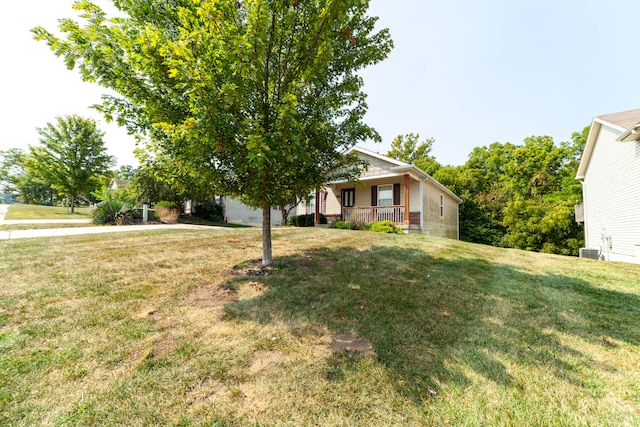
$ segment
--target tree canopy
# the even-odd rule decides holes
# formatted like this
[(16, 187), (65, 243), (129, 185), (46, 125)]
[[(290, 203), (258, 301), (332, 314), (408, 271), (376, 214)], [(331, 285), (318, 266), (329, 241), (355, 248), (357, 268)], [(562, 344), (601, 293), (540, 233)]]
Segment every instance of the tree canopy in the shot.
[(47, 184), (40, 182), (32, 170), (28, 168), (29, 158), (29, 154), (19, 148), (11, 148), (4, 151), (0, 151), (0, 182), (5, 193), (18, 193), (25, 204), (29, 204), (33, 200), (38, 200), (43, 201), (52, 198), (53, 194), (52, 188)]
[(582, 201), (581, 185), (574, 178), (589, 130), (587, 126), (580, 132), (573, 133), (571, 141), (556, 144), (550, 136), (538, 136), (525, 138), (522, 145), (496, 142), (488, 146), (474, 148), (465, 165), (456, 167), (443, 167), (433, 176), (457, 194), (464, 200), (460, 208), (461, 239), (472, 242), (569, 255), (576, 255), (584, 240), (582, 227), (574, 221), (574, 206)]
[(81, 194), (87, 195), (99, 185), (97, 177), (106, 174), (115, 163), (115, 159), (107, 154), (103, 139), (103, 134), (97, 127), (95, 121), (74, 115), (58, 118), (56, 124), (48, 123), (46, 127), (37, 129), (40, 135), (40, 146), (30, 146), (30, 155), (27, 162), (28, 169), (34, 172), (36, 179), (45, 184), (49, 185), (71, 199), (71, 212), (74, 212), (75, 199)]
[(410, 133), (405, 135), (399, 135), (391, 142), (391, 149), (386, 155), (392, 158), (415, 165), (429, 174), (433, 175), (441, 166), (431, 153), (435, 140), (432, 138), (425, 139), (423, 142), (419, 142), (419, 134)]
[(367, 16), (368, 1), (358, 0), (158, 0), (152, 1), (112, 0), (123, 17), (108, 19), (100, 8), (88, 1), (79, 1), (74, 5), (84, 20), (84, 26), (70, 19), (61, 20), (60, 29), (65, 37), (59, 38), (42, 28), (33, 29), (37, 39), (45, 40), (57, 56), (62, 56), (69, 68), (78, 67), (84, 80), (97, 83), (114, 91), (117, 95), (105, 95), (99, 109), (109, 118), (148, 138), (147, 150), (161, 159), (169, 159), (177, 174), (197, 177), (219, 193), (240, 197), (251, 206), (263, 209), (263, 265), (271, 265), (270, 208), (284, 204), (319, 187), (330, 178), (354, 179), (362, 165), (356, 156), (345, 156), (345, 151), (360, 141), (380, 139), (375, 130), (362, 121), (367, 108), (359, 70), (385, 59), (393, 46), (387, 29), (375, 31), (376, 18)]

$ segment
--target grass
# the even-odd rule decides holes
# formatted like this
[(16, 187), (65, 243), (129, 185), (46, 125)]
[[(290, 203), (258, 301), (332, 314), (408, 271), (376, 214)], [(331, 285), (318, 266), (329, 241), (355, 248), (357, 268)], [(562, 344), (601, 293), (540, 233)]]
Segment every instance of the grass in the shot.
[(13, 204), (9, 206), (6, 216), (5, 214), (5, 220), (28, 220), (54, 219), (58, 220), (67, 219), (91, 219), (91, 208), (87, 207), (77, 207), (74, 214), (70, 214), (70, 208), (35, 205)]
[(183, 224), (201, 225), (208, 226), (214, 226), (230, 228), (251, 228), (250, 226), (242, 224), (238, 224), (216, 221), (212, 221), (193, 216), (186, 216), (184, 215), (179, 217), (177, 222)]
[(21, 230), (44, 229), (65, 228), (88, 227), (97, 225), (90, 223), (43, 223), (41, 224), (6, 224), (0, 225), (0, 231), (16, 231)]
[(252, 263), (261, 254), (259, 229), (173, 230), (104, 237), (84, 236), (0, 242), (0, 425), (178, 425), (182, 426), (309, 425), (534, 425), (640, 425), (640, 266), (601, 262), (495, 248), (417, 235), (401, 236), (327, 229), (274, 229), (275, 268), (264, 271)]

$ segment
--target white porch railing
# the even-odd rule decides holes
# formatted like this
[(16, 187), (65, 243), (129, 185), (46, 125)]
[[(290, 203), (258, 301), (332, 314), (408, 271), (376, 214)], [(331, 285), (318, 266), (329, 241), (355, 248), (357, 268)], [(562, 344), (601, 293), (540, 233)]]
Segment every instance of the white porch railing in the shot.
[(361, 224), (388, 220), (397, 223), (405, 223), (405, 210), (404, 206), (374, 206), (372, 207), (354, 207), (344, 208), (344, 220), (349, 221), (354, 221), (358, 224)]

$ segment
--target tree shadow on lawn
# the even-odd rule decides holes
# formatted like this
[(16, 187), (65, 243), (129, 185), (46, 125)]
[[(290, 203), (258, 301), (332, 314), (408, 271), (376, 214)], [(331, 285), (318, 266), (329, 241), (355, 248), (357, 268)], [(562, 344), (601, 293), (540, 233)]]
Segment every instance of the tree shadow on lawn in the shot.
[[(572, 336), (603, 347), (603, 351), (616, 345), (616, 341), (637, 345), (640, 341), (640, 298), (636, 295), (604, 289), (582, 280), (554, 274), (536, 275), (506, 265), (475, 258), (444, 259), (435, 257), (420, 249), (374, 247), (367, 250), (317, 248), (299, 255), (279, 259), (276, 271), (260, 278), (268, 290), (258, 297), (229, 304), (225, 309), (230, 317), (266, 323), (280, 321), (293, 326), (306, 323), (324, 325), (335, 335), (350, 331), (370, 343), (378, 361), (385, 365), (399, 391), (418, 402), (437, 392), (438, 384), (451, 382), (463, 387), (472, 385), (471, 372), (503, 386), (522, 389), (527, 369), (538, 369), (541, 365), (558, 379), (579, 387), (585, 387), (584, 368), (611, 371), (617, 369), (594, 359), (578, 348), (562, 343), (560, 335)], [(337, 355), (328, 377), (336, 378), (336, 372), (357, 364), (344, 362), (352, 356)], [(505, 363), (526, 366), (515, 378)], [(227, 284), (232, 287), (246, 278), (235, 278)]]

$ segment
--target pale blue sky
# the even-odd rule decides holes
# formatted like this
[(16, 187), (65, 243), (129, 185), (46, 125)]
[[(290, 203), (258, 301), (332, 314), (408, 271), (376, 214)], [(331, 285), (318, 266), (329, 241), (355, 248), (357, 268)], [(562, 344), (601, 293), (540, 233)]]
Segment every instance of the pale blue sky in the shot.
[[(593, 0), (481, 1), (371, 0), (370, 13), (380, 17), (380, 25), (390, 28), (395, 47), (388, 60), (364, 71), (369, 108), (366, 119), (383, 137), (382, 144), (363, 144), (366, 148), (386, 154), (394, 137), (409, 132), (419, 133), (422, 138), (435, 137), (434, 154), (444, 164), (463, 164), (474, 146), (490, 145), (493, 141), (519, 143), (529, 135), (550, 135), (558, 142), (565, 140), (591, 122), (592, 116), (640, 108), (637, 49), (640, 41), (637, 19), (640, 15), (640, 2), (623, 0), (597, 1)], [(77, 72), (67, 71), (61, 61), (53, 56), (45, 45), (32, 40), (29, 29), (37, 25), (56, 28), (56, 18), (74, 16), (70, 0), (27, 0), (6, 4), (0, 22), (0, 37), (4, 59), (0, 71), (2, 94), (0, 106), (0, 149), (38, 143), (36, 130), (60, 115), (79, 114), (99, 119), (110, 151), (123, 164), (134, 164), (133, 143), (124, 131), (112, 125), (107, 126), (98, 114), (85, 107), (100, 100), (101, 88), (80, 82)]]

